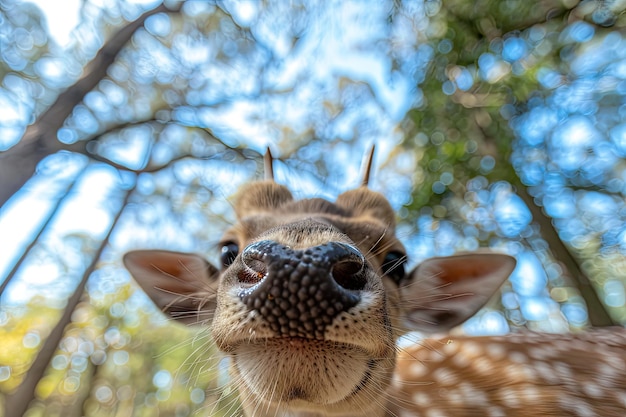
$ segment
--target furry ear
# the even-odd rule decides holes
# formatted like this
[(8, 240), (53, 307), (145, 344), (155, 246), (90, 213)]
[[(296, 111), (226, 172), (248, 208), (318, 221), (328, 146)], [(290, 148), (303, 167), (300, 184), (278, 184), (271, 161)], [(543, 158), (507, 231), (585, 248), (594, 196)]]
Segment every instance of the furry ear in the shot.
[(234, 207), (237, 217), (241, 219), (247, 216), (257, 213), (269, 212), (293, 200), (292, 194), (285, 186), (277, 184), (272, 180), (267, 180), (263, 181), (256, 181), (243, 186), (236, 194), (234, 200)]
[(344, 192), (337, 197), (336, 204), (351, 213), (354, 218), (358, 218), (362, 216), (377, 219), (389, 226), (392, 231), (395, 227), (395, 213), (388, 201), (382, 194), (371, 190), (363, 186), (362, 187)]
[(408, 329), (432, 333), (446, 331), (470, 318), (490, 299), (508, 277), (515, 267), (516, 263), (515, 259), (507, 255), (491, 253), (473, 253), (446, 257), (432, 258), (425, 261), (412, 271), (408, 279), (403, 282), (400, 289), (402, 307)]
[(219, 279), (218, 270), (198, 255), (158, 250), (141, 250), (126, 253), (123, 260), (126, 267), (145, 292), (159, 308), (172, 318), (185, 324), (194, 324), (212, 319), (216, 304), (216, 296)]

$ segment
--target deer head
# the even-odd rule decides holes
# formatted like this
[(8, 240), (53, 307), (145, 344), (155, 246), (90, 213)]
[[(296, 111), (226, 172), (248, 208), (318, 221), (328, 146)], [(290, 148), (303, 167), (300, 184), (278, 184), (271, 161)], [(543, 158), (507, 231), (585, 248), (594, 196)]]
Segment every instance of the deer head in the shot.
[[(196, 255), (159, 251), (138, 251), (125, 254), (125, 265), (154, 302), (174, 319), (210, 328), (216, 344), (231, 360), (231, 374), (247, 416), (272, 415), (344, 415), (381, 416), (387, 409), (385, 393), (393, 375), (397, 351), (396, 339), (407, 331), (441, 332), (459, 324), (474, 314), (498, 289), (514, 268), (516, 262), (509, 256), (490, 253), (467, 254), (428, 260), (406, 273), (407, 253), (395, 234), (395, 215), (387, 199), (366, 187), (370, 170), (366, 167), (363, 186), (343, 193), (333, 202), (317, 198), (294, 200), (289, 190), (270, 178), (245, 185), (233, 199), (238, 222), (226, 232), (221, 241), (221, 266), (215, 267)], [(271, 156), (266, 156), (266, 173), (271, 173)]]

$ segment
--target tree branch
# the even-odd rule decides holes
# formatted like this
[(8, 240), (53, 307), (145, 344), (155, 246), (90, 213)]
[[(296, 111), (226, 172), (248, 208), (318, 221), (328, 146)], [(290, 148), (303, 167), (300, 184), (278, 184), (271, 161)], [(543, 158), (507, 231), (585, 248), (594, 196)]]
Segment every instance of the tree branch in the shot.
[(0, 189), (0, 209), (9, 198), (22, 187), (35, 172), (38, 163), (46, 157), (61, 150), (71, 150), (72, 146), (64, 144), (58, 141), (56, 134), (75, 107), (83, 100), (84, 96), (96, 86), (106, 75), (107, 70), (121, 50), (138, 28), (142, 26), (147, 18), (155, 14), (165, 12), (178, 12), (183, 4), (179, 3), (175, 9), (169, 9), (163, 4), (158, 7), (143, 14), (136, 20), (126, 25), (109, 39), (91, 62), (87, 64), (80, 79), (61, 94), (51, 106), (37, 118), (36, 122), (28, 127), (20, 142), (10, 149), (4, 152), (0, 152), (0, 178), (2, 182)]

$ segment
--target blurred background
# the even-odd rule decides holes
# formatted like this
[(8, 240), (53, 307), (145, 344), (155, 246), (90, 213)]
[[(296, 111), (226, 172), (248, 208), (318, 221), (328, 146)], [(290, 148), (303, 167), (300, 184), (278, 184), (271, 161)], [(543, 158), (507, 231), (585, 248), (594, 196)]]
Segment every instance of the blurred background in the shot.
[(200, 253), (215, 263), (220, 234), (234, 219), (228, 199), (239, 185), (261, 176), (260, 156), (269, 145), (277, 158), (275, 178), (299, 196), (333, 198), (358, 184), (362, 156), (373, 143), (377, 150), (372, 188), (386, 195), (398, 214), (400, 238), (407, 244), (411, 267), (426, 258), (486, 247), (515, 256), (519, 264), (499, 296), (458, 331), (473, 334), (500, 334), (522, 330), (565, 332), (626, 322), (626, 22), (624, 1), (523, 0), (263, 1), (227, 1), (75, 0), (27, 2), (0, 0), (0, 406), (2, 416), (158, 416), (233, 415), (237, 406), (207, 332), (166, 322), (120, 264), (122, 254), (134, 248), (157, 248)]

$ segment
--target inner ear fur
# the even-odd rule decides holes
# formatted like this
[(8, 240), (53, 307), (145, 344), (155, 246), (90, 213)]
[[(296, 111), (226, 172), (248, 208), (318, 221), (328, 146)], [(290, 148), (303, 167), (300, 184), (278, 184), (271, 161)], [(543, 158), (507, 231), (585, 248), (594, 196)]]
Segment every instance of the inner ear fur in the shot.
[(261, 213), (269, 212), (293, 200), (292, 194), (285, 186), (278, 184), (271, 180), (263, 180), (250, 183), (245, 185), (235, 194), (234, 201), (234, 209), (238, 218), (241, 219), (248, 216)]
[(427, 259), (412, 271), (400, 288), (401, 304), (408, 329), (432, 333), (446, 331), (470, 318), (495, 294), (514, 269), (517, 261), (512, 257), (502, 254), (482, 252)]
[(336, 204), (341, 207), (352, 213), (353, 217), (368, 216), (380, 220), (392, 230), (395, 228), (395, 213), (388, 201), (382, 194), (371, 190), (364, 186), (355, 189), (347, 191), (337, 197)]
[(217, 269), (198, 255), (160, 250), (139, 250), (124, 254), (123, 263), (144, 291), (162, 311), (174, 319), (185, 324), (194, 324), (211, 319), (216, 306), (215, 298), (219, 281), (219, 273)]

